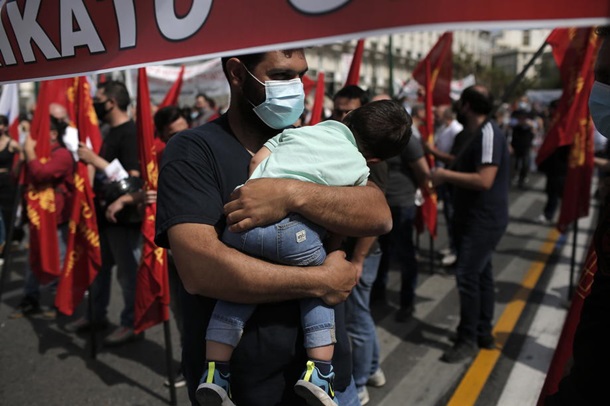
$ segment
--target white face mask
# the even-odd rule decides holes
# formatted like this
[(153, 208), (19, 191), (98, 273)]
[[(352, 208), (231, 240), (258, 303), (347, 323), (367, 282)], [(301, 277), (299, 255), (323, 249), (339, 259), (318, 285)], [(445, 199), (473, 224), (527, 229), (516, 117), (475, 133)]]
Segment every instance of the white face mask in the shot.
[(304, 111), (304, 99), (305, 97), (303, 85), (301, 79), (297, 78), (290, 80), (274, 80), (262, 82), (246, 69), (246, 71), (258, 82), (265, 87), (266, 100), (252, 109), (262, 121), (268, 126), (275, 129), (284, 129), (294, 124)]
[(592, 118), (596, 128), (603, 136), (610, 138), (610, 85), (595, 81), (593, 85), (589, 99), (589, 107)]

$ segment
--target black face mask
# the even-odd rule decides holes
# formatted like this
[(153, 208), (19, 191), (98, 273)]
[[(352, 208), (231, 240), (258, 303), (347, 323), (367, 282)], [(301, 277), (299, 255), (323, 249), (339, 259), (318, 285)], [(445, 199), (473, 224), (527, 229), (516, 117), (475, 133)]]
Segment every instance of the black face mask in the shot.
[(105, 105), (106, 101), (102, 102), (94, 102), (93, 105), (96, 115), (99, 121), (104, 121), (105, 116), (108, 112), (109, 111), (105, 109)]

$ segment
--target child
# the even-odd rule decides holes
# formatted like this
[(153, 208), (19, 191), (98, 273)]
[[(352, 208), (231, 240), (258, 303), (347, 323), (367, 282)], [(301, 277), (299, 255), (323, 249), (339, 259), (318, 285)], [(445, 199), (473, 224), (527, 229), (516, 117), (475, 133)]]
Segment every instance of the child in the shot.
[[(269, 140), (253, 157), (250, 166), (250, 179), (263, 178), (290, 178), (332, 186), (365, 186), (370, 172), (366, 164), (380, 161), (400, 153), (410, 139), (412, 120), (402, 106), (388, 99), (367, 104), (351, 112), (342, 123), (335, 121), (326, 121), (314, 126), (288, 129)], [(243, 233), (235, 233), (225, 230), (222, 238), (224, 242), (249, 254), (279, 263), (296, 266), (321, 265), (327, 256), (322, 243), (327, 231), (297, 214), (292, 213), (278, 223), (253, 229)], [(239, 342), (245, 324), (255, 310), (255, 306), (218, 301), (207, 329), (206, 342), (206, 367), (197, 390), (197, 399), (201, 405), (231, 405), (229, 362), (234, 349)], [(309, 405), (335, 405), (333, 386), (334, 373), (331, 363), (335, 344), (334, 311), (319, 298), (300, 300), (302, 326), (304, 331), (304, 343), (309, 360), (304, 373), (295, 386), (296, 393), (305, 398)]]

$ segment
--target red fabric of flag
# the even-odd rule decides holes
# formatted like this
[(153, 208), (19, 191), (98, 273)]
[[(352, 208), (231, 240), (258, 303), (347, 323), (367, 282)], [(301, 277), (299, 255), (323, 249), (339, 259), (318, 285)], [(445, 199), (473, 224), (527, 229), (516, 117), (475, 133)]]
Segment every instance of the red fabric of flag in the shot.
[[(413, 77), (418, 83), (423, 84), (432, 89), (433, 105), (451, 104), (450, 91), (453, 67), (452, 58), (452, 44), (453, 36), (452, 32), (445, 32), (439, 39), (424, 59), (420, 61), (413, 71)], [(430, 78), (426, 79), (426, 63), (430, 64)]]
[(588, 214), (590, 198), (590, 191), (593, 172), (593, 155), (594, 151), (593, 126), (589, 116), (588, 99), (594, 79), (594, 64), (600, 42), (593, 28), (582, 28), (556, 29), (549, 35), (547, 42), (553, 46), (555, 59), (561, 63), (559, 67), (563, 85), (563, 91), (556, 114), (536, 158), (538, 166), (560, 146), (571, 145), (561, 210), (557, 226), (562, 233), (574, 221)]
[[(423, 143), (434, 144), (434, 128), (433, 105), (451, 104), (450, 87), (452, 76), (452, 45), (453, 35), (450, 31), (442, 35), (427, 55), (416, 67), (413, 72), (413, 77), (419, 84), (424, 84), (425, 92), (426, 122), (420, 129)], [(424, 197), (424, 203), (419, 207), (416, 225), (418, 232), (422, 233), (424, 224), (432, 237), (436, 237), (437, 229), (437, 197), (435, 193), (430, 193), (426, 190), (422, 190)], [(435, 166), (433, 157), (427, 154), (426, 159), (430, 168)]]
[[(57, 218), (54, 189), (51, 183), (35, 186), (30, 183), (26, 174), (27, 189), (25, 196), (29, 221), (30, 243), (29, 257), (31, 270), (41, 284), (48, 284), (61, 274), (57, 233)], [(30, 136), (36, 141), (35, 151), (37, 158), (44, 164), (50, 157), (51, 152), (50, 143), (50, 125), (49, 104), (53, 97), (49, 92), (54, 87), (47, 81), (41, 83), (36, 108), (31, 126)]]
[(169, 90), (164, 99), (158, 106), (159, 109), (164, 107), (171, 106), (177, 106), (182, 86), (185, 69), (185, 67), (183, 64), (182, 66), (177, 79)]
[[(137, 275), (134, 328), (137, 333), (169, 319), (169, 290), (167, 264), (167, 252), (154, 244), (156, 204), (146, 204), (145, 215), (142, 225), (143, 243), (142, 257)], [(156, 153), (153, 141), (153, 127), (147, 78), (145, 68), (140, 68), (138, 72), (137, 123), (139, 154), (142, 170), (142, 176), (145, 182), (147, 190), (157, 190), (158, 168)]]
[(322, 115), (324, 100), (324, 73), (319, 71), (317, 80), (315, 97), (312, 109), (309, 125), (314, 125), (322, 121)]
[(537, 403), (540, 406), (544, 405), (546, 397), (556, 392), (572, 357), (572, 352), (575, 333), (579, 323), (581, 312), (585, 299), (589, 295), (597, 269), (597, 255), (595, 249), (595, 244), (593, 240), (590, 245), (584, 267), (578, 286), (572, 298), (570, 307), (560, 335), (559, 340), (554, 352), (542, 390)]
[[(75, 190), (73, 194), (72, 207), (68, 230), (69, 230), (65, 260), (55, 299), (55, 305), (61, 313), (68, 315), (73, 314), (74, 310), (81, 302), (87, 289), (93, 282), (101, 266), (101, 257), (99, 233), (94, 205), (94, 194), (89, 179), (87, 165), (80, 160), (76, 165), (74, 177)], [(99, 145), (101, 141), (101, 136), (90, 93), (90, 85), (86, 78), (78, 77), (73, 79), (69, 92), (72, 96), (69, 110), (73, 115), (74, 122), (78, 130), (79, 142), (85, 143), (88, 136), (93, 145)]]
[(345, 86), (354, 85), (359, 85), (360, 77), (360, 69), (362, 61), (364, 46), (364, 40), (360, 39), (362, 40), (358, 40), (351, 63), (350, 68), (345, 84)]
[(303, 85), (306, 98), (310, 93), (316, 86), (316, 82), (307, 75), (304, 75), (301, 80), (302, 80)]

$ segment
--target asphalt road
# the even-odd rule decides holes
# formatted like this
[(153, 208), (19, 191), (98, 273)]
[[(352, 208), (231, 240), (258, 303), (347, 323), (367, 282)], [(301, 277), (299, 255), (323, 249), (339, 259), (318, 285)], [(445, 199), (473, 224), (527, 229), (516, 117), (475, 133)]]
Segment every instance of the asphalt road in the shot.
[[(88, 336), (66, 332), (64, 326), (85, 311), (84, 304), (73, 317), (60, 316), (55, 320), (46, 320), (40, 317), (13, 319), (7, 318), (21, 300), (23, 267), (27, 251), (22, 247), (15, 252), (15, 259), (0, 302), (0, 405), (116, 405), (166, 405), (169, 401), (169, 391), (163, 384), (167, 372), (163, 328), (156, 326), (147, 331), (145, 340), (114, 348), (98, 348), (97, 357), (93, 360)], [(560, 325), (565, 309), (568, 283), (552, 284), (551, 276), (558, 265), (567, 266), (565, 239), (554, 242), (550, 227), (537, 224), (532, 221), (541, 211), (544, 203), (543, 178), (533, 174), (529, 191), (511, 190), (511, 223), (494, 256), (497, 296), (496, 319), (501, 321), (533, 264), (542, 261), (545, 268), (529, 294), (522, 313), (516, 315), (516, 323), (511, 331), (502, 331), (495, 334), (504, 344), (493, 370), (485, 376), (484, 385), (472, 402), (461, 404), (531, 404), (540, 388), (560, 327), (542, 327), (535, 314), (548, 295), (555, 299), (551, 306), (559, 312), (555, 316)], [(399, 274), (395, 266), (390, 273), (390, 283), (387, 303), (375, 305), (373, 309), (381, 342), (382, 362), (388, 381), (383, 388), (370, 388), (371, 405), (390, 406), (415, 405), (440, 405), (450, 403), (471, 364), (467, 363), (448, 365), (438, 359), (451, 344), (447, 337), (456, 327), (458, 320), (458, 300), (453, 274), (440, 266), (439, 257), (434, 255), (435, 267), (430, 267), (428, 235), (419, 237), (421, 258), (415, 317), (405, 323), (397, 323), (392, 316), (398, 305)], [(515, 403), (514, 396), (505, 390), (512, 385), (511, 373), (524, 362), (530, 364), (537, 377), (516, 392), (530, 392), (530, 397)], [(121, 306), (120, 291), (115, 279), (109, 314), (113, 326), (98, 336), (98, 342), (116, 326)], [(578, 243), (578, 264), (587, 245), (592, 225), (582, 225)], [(552, 339), (536, 346), (525, 362), (519, 358), (531, 340), (535, 341), (542, 335), (550, 335)], [(179, 356), (177, 331), (171, 319), (174, 367), (178, 368)], [(440, 219), (439, 234), (433, 245), (436, 250), (446, 247), (446, 232)], [(177, 389), (178, 405), (188, 404), (186, 389)], [(43, 294), (43, 305), (51, 304), (50, 291)], [(542, 251), (551, 242), (554, 253), (546, 256)]]

